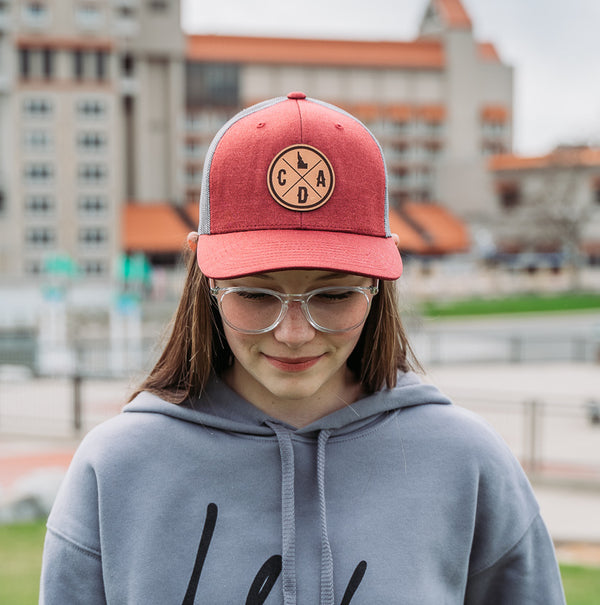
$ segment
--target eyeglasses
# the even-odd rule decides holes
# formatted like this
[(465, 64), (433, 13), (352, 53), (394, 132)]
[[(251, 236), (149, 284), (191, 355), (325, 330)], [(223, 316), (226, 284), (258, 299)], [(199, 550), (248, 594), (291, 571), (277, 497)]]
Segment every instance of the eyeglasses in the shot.
[(216, 298), (223, 321), (237, 331), (248, 334), (266, 333), (276, 328), (284, 318), (291, 302), (298, 302), (307, 321), (317, 330), (328, 333), (338, 333), (350, 331), (360, 326), (365, 321), (368, 314), (372, 297), (378, 293), (378, 279), (374, 285), (367, 287), (349, 286), (336, 286), (319, 288), (302, 294), (286, 294), (268, 289), (240, 287), (211, 287), (210, 292)]

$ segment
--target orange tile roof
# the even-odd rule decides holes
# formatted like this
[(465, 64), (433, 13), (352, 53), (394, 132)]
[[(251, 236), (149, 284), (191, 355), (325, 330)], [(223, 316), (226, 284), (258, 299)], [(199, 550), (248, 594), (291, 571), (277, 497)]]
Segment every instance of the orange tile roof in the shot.
[(447, 25), (453, 28), (465, 29), (471, 29), (472, 25), (471, 21), (467, 13), (460, 0), (436, 0), (436, 7)]
[[(401, 251), (417, 254), (438, 254), (458, 252), (468, 249), (468, 237), (465, 225), (445, 209), (435, 204), (415, 203), (404, 203), (400, 213), (393, 209), (390, 210), (390, 227), (392, 232), (399, 234)], [(122, 233), (122, 247), (127, 252), (142, 251), (148, 253), (179, 253), (185, 248), (187, 235), (191, 229), (173, 207), (167, 203), (127, 203), (123, 210)], [(181, 209), (195, 226), (198, 220), (198, 203), (190, 202)]]
[(410, 120), (413, 114), (413, 109), (410, 105), (400, 104), (395, 105), (391, 105), (386, 108), (385, 111), (386, 116), (394, 120), (402, 121), (406, 121)]
[(488, 166), (490, 170), (494, 172), (507, 171), (514, 171), (562, 167), (571, 166), (600, 166), (600, 148), (580, 147), (559, 147), (547, 155), (526, 157), (513, 154), (503, 154), (492, 156), (489, 160)]
[(390, 119), (400, 121), (406, 121), (416, 117), (429, 122), (443, 122), (446, 116), (446, 110), (444, 106), (436, 104), (422, 105), (394, 104), (388, 105), (373, 103), (360, 103), (352, 104), (341, 101), (336, 104), (350, 113), (365, 121), (373, 120), (380, 116), (384, 116)]
[(114, 42), (112, 39), (89, 37), (52, 37), (41, 35), (30, 36), (22, 35), (17, 38), (17, 46), (20, 48), (39, 48), (68, 49), (80, 49), (103, 50), (109, 51), (114, 48)]
[(178, 253), (185, 249), (187, 235), (190, 229), (169, 203), (129, 203), (124, 206), (122, 225), (122, 247), (126, 252), (140, 251), (151, 253)]
[(187, 59), (194, 61), (216, 61), (220, 62), (313, 65), (392, 67), (432, 69), (441, 69), (445, 63), (443, 48), (439, 40), (418, 40), (413, 42), (387, 41), (328, 40), (206, 35), (189, 35), (187, 39)]
[(478, 52), (480, 58), (486, 61), (495, 62), (501, 62), (500, 57), (493, 43), (489, 42), (482, 42), (477, 44), (477, 48)]
[(444, 120), (446, 115), (446, 111), (444, 105), (424, 105), (417, 108), (417, 113), (420, 117), (426, 121), (433, 122), (440, 122)]
[(401, 252), (406, 252), (418, 254), (426, 254), (428, 251), (428, 244), (423, 237), (398, 214), (394, 209), (390, 209), (389, 215), (390, 227), (391, 232), (399, 235), (399, 247)]
[(435, 254), (447, 254), (467, 251), (469, 247), (469, 235), (466, 225), (449, 211), (441, 206), (433, 203), (407, 202), (402, 205), (401, 211), (409, 221), (414, 223), (426, 233), (428, 241), (428, 253)]
[(504, 106), (500, 105), (486, 105), (481, 108), (480, 115), (482, 120), (487, 122), (504, 123), (508, 120), (510, 113), (509, 109)]
[(191, 222), (193, 224), (197, 226), (199, 222), (199, 201), (192, 202), (187, 202), (183, 209), (186, 214)]

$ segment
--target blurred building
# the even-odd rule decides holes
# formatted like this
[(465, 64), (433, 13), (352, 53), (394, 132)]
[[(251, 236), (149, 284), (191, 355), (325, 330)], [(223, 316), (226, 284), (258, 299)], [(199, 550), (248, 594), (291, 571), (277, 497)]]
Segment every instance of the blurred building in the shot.
[(164, 0), (0, 0), (0, 274), (14, 278), (35, 277), (59, 254), (69, 256), (88, 277), (109, 278), (117, 255), (122, 248), (121, 227), (123, 207), (127, 201), (183, 200), (179, 153), (184, 107), (184, 71), (185, 39), (180, 26), (179, 1)]
[(119, 252), (145, 252), (154, 264), (172, 265), (195, 223), (204, 156), (210, 140), (225, 120), (246, 105), (297, 89), (339, 105), (360, 117), (382, 142), (389, 170), (393, 220), (405, 251), (421, 254), (440, 254), (465, 250), (469, 244), (466, 223), (491, 229), (501, 213), (486, 165), (489, 155), (512, 150), (513, 71), (501, 61), (492, 43), (475, 40), (471, 21), (459, 0), (432, 0), (426, 4), (418, 38), (408, 42), (290, 39), (201, 35), (185, 36), (181, 30), (179, 0), (0, 0), (0, 274), (20, 281), (37, 277), (57, 254), (68, 255), (91, 279), (109, 279)]
[(511, 257), (521, 263), (526, 262), (532, 267), (553, 265), (558, 268), (563, 262), (574, 263), (586, 260), (594, 264), (600, 264), (600, 149), (586, 146), (560, 146), (547, 155), (536, 157), (523, 157), (512, 154), (497, 155), (489, 159), (489, 166), (494, 178), (497, 205), (501, 210), (496, 226), (496, 241), (500, 258), (510, 261)]

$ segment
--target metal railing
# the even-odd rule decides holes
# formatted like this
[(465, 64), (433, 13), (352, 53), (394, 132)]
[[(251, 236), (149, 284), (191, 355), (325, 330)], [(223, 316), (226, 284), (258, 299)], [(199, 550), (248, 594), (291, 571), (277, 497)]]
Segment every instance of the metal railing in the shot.
[[(532, 478), (573, 483), (580, 483), (600, 489), (600, 400), (573, 398), (567, 401), (555, 401), (538, 397), (509, 398), (502, 395), (494, 395), (490, 385), (490, 391), (466, 391), (454, 396), (456, 403), (474, 412), (489, 422), (500, 434)], [(35, 377), (27, 372), (5, 372), (0, 372), (0, 436), (35, 438), (49, 438), (78, 439), (97, 424), (119, 413), (143, 375), (139, 373), (120, 378), (76, 374), (69, 376)]]

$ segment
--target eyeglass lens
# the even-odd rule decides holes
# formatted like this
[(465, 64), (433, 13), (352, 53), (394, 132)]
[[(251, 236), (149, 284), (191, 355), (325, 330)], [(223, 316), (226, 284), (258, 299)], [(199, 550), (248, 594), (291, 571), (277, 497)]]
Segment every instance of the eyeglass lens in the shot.
[[(341, 287), (337, 288), (333, 287), (318, 291), (307, 298), (305, 308), (316, 326), (332, 331), (344, 331), (352, 329), (362, 323), (366, 317), (369, 306), (369, 297), (361, 290), (355, 290)], [(275, 323), (281, 315), (284, 302), (276, 296), (263, 291), (241, 290), (232, 290), (222, 294), (220, 298), (221, 311), (228, 324), (243, 331), (259, 331), (267, 329)]]

